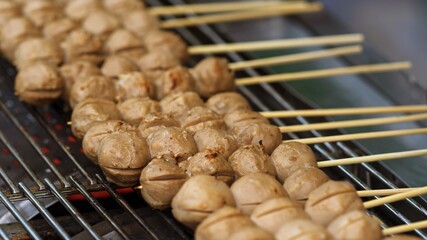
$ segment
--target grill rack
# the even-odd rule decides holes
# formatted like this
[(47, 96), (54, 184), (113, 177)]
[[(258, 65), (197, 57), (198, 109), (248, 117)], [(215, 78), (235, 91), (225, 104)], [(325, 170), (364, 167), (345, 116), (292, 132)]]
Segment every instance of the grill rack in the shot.
[[(15, 237), (40, 239), (49, 237), (31, 222), (27, 221), (18, 204), (15, 208), (14, 203), (31, 203), (55, 232), (53, 236), (69, 239), (71, 234), (67, 232), (66, 226), (54, 217), (52, 211), (48, 211), (44, 201), (59, 201), (59, 205), (67, 210), (84, 231), (77, 236), (90, 236), (96, 239), (114, 229), (116, 234), (124, 239), (140, 238), (149, 239), (192, 239), (192, 234), (174, 220), (169, 211), (156, 211), (144, 204), (135, 204), (135, 193), (129, 199), (114, 192), (114, 187), (107, 183), (97, 167), (93, 166), (81, 153), (80, 143), (73, 138), (69, 129), (65, 125), (70, 116), (62, 111), (62, 107), (59, 103), (49, 108), (34, 108), (19, 102), (13, 94), (13, 80), (16, 73), (13, 67), (4, 60), (0, 60), (0, 131), (0, 143), (1, 155), (4, 160), (0, 165), (0, 176), (3, 180), (0, 198), (6, 209), (15, 217), (27, 234), (11, 235)], [(379, 162), (347, 167), (340, 166), (326, 170), (328, 175), (335, 179), (345, 179), (351, 182), (359, 189), (408, 187), (406, 184)], [(238, 90), (249, 99), (254, 108), (258, 110), (312, 108), (299, 94), (280, 84), (262, 84), (258, 86), (242, 87)], [(427, 218), (426, 201), (421, 198), (412, 198), (398, 203), (388, 204), (375, 209), (372, 213), (381, 218), (385, 225), (397, 225)], [(347, 142), (345, 143), (329, 143), (312, 145), (319, 158), (326, 160), (370, 154), (355, 143)], [(227, 40), (208, 25), (178, 30), (182, 37), (191, 44), (223, 43)], [(119, 214), (113, 214), (105, 206), (103, 200), (98, 200), (91, 196), (90, 192), (106, 190), (124, 213), (141, 228), (136, 236), (121, 219)], [(107, 230), (95, 229), (100, 220), (94, 224), (90, 219), (79, 207), (67, 200), (67, 196), (79, 192), (100, 216), (110, 225)], [(277, 125), (304, 124), (311, 122), (323, 122), (328, 120), (323, 118), (313, 118), (307, 119), (300, 117), (293, 119), (273, 119)], [(315, 131), (298, 134), (286, 134), (286, 139), (296, 139), (302, 137), (340, 134), (335, 130)], [(243, 76), (255, 76), (268, 73), (267, 70), (246, 69)], [(11, 236), (9, 225), (0, 225), (0, 237), (6, 239)], [(240, 61), (248, 58), (248, 56), (234, 53), (223, 55), (233, 61)], [(166, 1), (154, 1), (149, 1), (152, 5), (183, 4), (180, 0)], [(413, 233), (427, 239), (427, 232), (418, 230)], [(268, 97), (258, 99), (259, 95)]]

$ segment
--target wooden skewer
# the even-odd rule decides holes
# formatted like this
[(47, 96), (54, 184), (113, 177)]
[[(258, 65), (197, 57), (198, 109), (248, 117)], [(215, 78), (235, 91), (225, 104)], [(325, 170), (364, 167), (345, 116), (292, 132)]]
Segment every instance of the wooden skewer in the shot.
[(275, 74), (266, 76), (252, 77), (236, 79), (236, 84), (241, 86), (244, 85), (250, 85), (264, 83), (266, 83), (292, 81), (304, 80), (318, 78), (338, 76), (343, 75), (367, 73), (383, 72), (392, 71), (403, 70), (411, 68), (411, 62), (396, 62), (394, 63), (375, 64), (369, 65), (365, 65), (346, 67), (327, 69), (306, 71), (290, 73), (279, 74)]
[(260, 8), (228, 13), (215, 14), (204, 16), (176, 19), (163, 21), (161, 24), (161, 28), (167, 29), (181, 27), (193, 26), (197, 25), (215, 23), (236, 21), (269, 17), (280, 15), (289, 15), (305, 13), (315, 12), (319, 11), (323, 9), (323, 5), (319, 3), (311, 3), (304, 5), (290, 5), (286, 4), (281, 6), (272, 6)]
[(371, 208), (398, 201), (417, 196), (421, 196), (422, 195), (427, 194), (427, 186), (425, 187), (417, 188), (417, 189), (400, 193), (392, 195), (377, 199), (369, 201), (364, 202), (363, 204), (366, 209)]
[(383, 235), (388, 235), (399, 234), (412, 231), (418, 229), (420, 229), (427, 228), (427, 220), (422, 220), (424, 221), (420, 221), (413, 223), (409, 224), (405, 224), (393, 227), (387, 228), (382, 231)]
[(179, 15), (191, 13), (212, 13), (232, 11), (238, 11), (248, 9), (279, 5), (302, 5), (307, 3), (302, 1), (294, 2), (270, 1), (247, 1), (243, 2), (234, 2), (226, 3), (228, 2), (216, 3), (190, 4), (169, 6), (149, 7), (148, 12), (152, 15), (158, 16), (167, 15)]
[(299, 110), (273, 111), (260, 112), (264, 117), (271, 118), (286, 118), (302, 116), (303, 117), (326, 116), (335, 116), (352, 115), (375, 114), (401, 113), (422, 112), (427, 111), (427, 105), (410, 105), (406, 106), (396, 106), (374, 107), (350, 108), (321, 109)]
[(283, 126), (279, 127), (281, 132), (299, 132), (313, 130), (338, 129), (339, 128), (350, 128), (354, 127), (369, 126), (390, 124), (397, 123), (414, 121), (423, 120), (427, 119), (427, 113), (423, 113), (421, 114), (416, 114), (403, 116), (399, 116), (376, 118), (341, 121), (331, 122), (317, 123), (301, 125)]
[(384, 138), (389, 137), (409, 135), (423, 134), (427, 134), (427, 128), (419, 128), (415, 129), (394, 130), (388, 131), (380, 131), (363, 133), (347, 134), (331, 136), (319, 137), (307, 138), (292, 140), (286, 140), (282, 142), (289, 142), (296, 141), (307, 144), (312, 144), (328, 142), (333, 142), (346, 141), (366, 139)]
[(359, 197), (364, 197), (383, 196), (387, 196), (396, 194), (400, 193), (415, 190), (420, 188), (397, 188), (395, 189), (379, 189), (367, 190), (363, 190), (357, 191)]
[(337, 159), (338, 160), (322, 161), (318, 162), (318, 166), (319, 168), (330, 167), (341, 165), (348, 165), (362, 163), (381, 161), (397, 159), (403, 158), (407, 158), (419, 156), (427, 155), (427, 149), (421, 149), (423, 150), (404, 151), (391, 153), (379, 154), (349, 158)]
[(200, 54), (205, 54), (209, 53), (213, 54), (218, 53), (234, 52), (251, 51), (270, 50), (277, 49), (285, 49), (305, 47), (314, 46), (328, 46), (350, 44), (359, 43), (363, 42), (364, 38), (363, 34), (347, 34), (343, 35), (335, 35), (315, 37), (300, 38), (292, 39), (274, 40), (260, 41), (250, 42), (232, 43), (209, 45), (193, 46), (188, 49), (189, 53), (193, 55)]
[(292, 54), (283, 56), (267, 58), (253, 60), (241, 62), (229, 63), (228, 67), (233, 70), (239, 70), (247, 68), (253, 68), (263, 66), (271, 66), (283, 64), (287, 64), (306, 61), (324, 58), (343, 55), (348, 54), (358, 53), (362, 51), (362, 46), (350, 46), (348, 47), (343, 47), (331, 49), (322, 50), (318, 51), (313, 51), (302, 53)]

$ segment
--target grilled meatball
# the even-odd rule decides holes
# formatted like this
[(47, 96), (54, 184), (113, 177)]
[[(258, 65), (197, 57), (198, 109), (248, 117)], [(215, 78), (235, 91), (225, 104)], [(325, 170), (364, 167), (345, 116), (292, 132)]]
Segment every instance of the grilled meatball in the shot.
[(214, 177), (206, 175), (199, 175), (191, 177), (187, 180), (172, 200), (172, 213), (177, 220), (188, 227), (193, 229), (197, 227), (197, 225), (205, 219), (212, 213), (225, 206), (234, 206), (235, 202), (229, 187), (224, 183), (215, 179)]
[(137, 71), (139, 69), (138, 68), (132, 61), (125, 57), (117, 55), (112, 55), (108, 57), (107, 57), (102, 65), (101, 70), (101, 71), (103, 75), (108, 77), (114, 79), (118, 78), (119, 75), (131, 72)]
[(141, 71), (148, 77), (153, 81), (154, 81), (160, 78), (164, 72), (181, 64), (180, 63), (179, 59), (172, 55), (167, 52), (160, 51), (156, 50), (157, 51), (151, 51), (141, 57), (138, 61), (138, 65)]
[(122, 121), (118, 120), (110, 120), (108, 121), (100, 122), (93, 125), (88, 131), (84, 137), (82, 142), (83, 152), (93, 163), (98, 164), (98, 150), (100, 143), (104, 138), (110, 134), (118, 132), (134, 132), (137, 130), (130, 125)]
[(250, 110), (251, 108), (247, 100), (240, 94), (236, 92), (225, 92), (223, 93), (219, 93), (212, 96), (207, 100), (206, 105), (207, 107), (221, 116), (225, 116), (228, 113), (234, 112), (239, 109), (245, 109)]
[(27, 66), (36, 62), (41, 62), (39, 61), (47, 62), (54, 65), (59, 65), (62, 61), (63, 55), (62, 57), (62, 52), (58, 45), (54, 41), (41, 38), (32, 38), (21, 42), (15, 51), (14, 57), (16, 66), (21, 69)]
[(66, 62), (71, 62), (79, 60), (85, 60), (93, 63), (97, 65), (101, 63), (104, 59), (104, 55), (102, 51), (103, 45), (101, 38), (86, 31), (82, 29), (76, 29), (70, 33), (61, 46), (63, 49), (65, 54), (65, 58)]
[(272, 235), (268, 232), (258, 227), (252, 226), (254, 227), (245, 227), (238, 229), (231, 235), (230, 239), (237, 240), (274, 240), (274, 236)]
[(244, 213), (249, 215), (252, 213), (256, 206), (270, 199), (280, 197), (288, 197), (286, 192), (281, 185), (275, 178), (270, 175), (261, 173), (251, 173), (242, 177), (235, 182), (231, 185), (231, 190), (235, 199), (237, 207)]
[(27, 19), (23, 17), (18, 17), (10, 19), (2, 28), (1, 35), (1, 45), (2, 51), (6, 56), (9, 60), (13, 60), (14, 56), (15, 50), (19, 44), (25, 40), (30, 38), (34, 38), (40, 36), (39, 30)]
[(301, 206), (287, 198), (280, 197), (282, 198), (274, 198), (266, 201), (257, 206), (253, 211), (250, 217), (252, 221), (256, 223), (260, 228), (264, 229), (273, 234), (279, 230), (281, 226), (293, 220), (298, 219), (309, 219), (308, 215), (306, 214)]
[(297, 170), (286, 178), (285, 182), (283, 186), (288, 193), (291, 199), (298, 201), (303, 201), (307, 199), (310, 193), (321, 185), (329, 180), (329, 178), (321, 169), (310, 167), (302, 168)]
[(382, 232), (380, 224), (376, 220), (371, 217), (367, 215), (365, 211), (359, 211), (355, 210), (346, 213), (340, 216), (330, 223), (327, 229), (334, 239), (339, 240), (353, 239), (366, 240), (380, 240), (382, 237)]
[(313, 221), (322, 225), (326, 226), (339, 216), (347, 212), (354, 210), (364, 210), (363, 204), (356, 191), (352, 185), (346, 182), (334, 181), (330, 180), (311, 192), (305, 205), (305, 210), (309, 215)]
[(79, 103), (87, 99), (91, 98), (104, 99), (114, 101), (116, 94), (115, 88), (112, 80), (104, 76), (91, 76), (86, 78), (82, 78), (76, 81), (72, 87), (70, 92), (69, 105), (73, 108)]
[(194, 133), (194, 139), (196, 143), (197, 148), (199, 152), (205, 150), (210, 149), (208, 150), (214, 151), (223, 155), (227, 159), (238, 147), (237, 143), (234, 137), (230, 135), (225, 131), (221, 129), (209, 128), (202, 128)]
[(184, 117), (181, 123), (181, 127), (193, 133), (202, 129), (207, 128), (213, 128), (223, 130), (227, 130), (224, 121), (216, 114), (207, 108), (200, 106), (196, 106), (188, 111)]
[(86, 99), (75, 106), (74, 110), (71, 117), (72, 123), (71, 129), (73, 133), (77, 138), (82, 139), (88, 130), (96, 123), (105, 121), (110, 120), (120, 120), (121, 118), (119, 111), (118, 111), (114, 102), (104, 99)]
[(203, 106), (203, 101), (196, 92), (184, 92), (172, 94), (162, 99), (160, 103), (163, 112), (170, 115), (178, 120), (182, 120), (187, 112), (194, 107), (199, 106)]
[(95, 10), (85, 17), (84, 22), (83, 20), (82, 25), (83, 29), (92, 34), (99, 36), (103, 40), (107, 39), (110, 34), (120, 26), (119, 20), (113, 15), (103, 10)]
[(262, 123), (256, 123), (254, 124), (250, 124), (246, 126), (242, 126), (236, 127), (233, 130), (237, 140), (243, 145), (247, 145), (250, 144), (260, 146), (264, 148), (267, 154), (271, 154), (282, 141), (282, 135), (278, 127), (270, 124)]
[(140, 123), (138, 129), (140, 136), (147, 138), (153, 133), (156, 133), (159, 129), (163, 129), (165, 127), (179, 127), (179, 122), (175, 119), (170, 116), (169, 115), (158, 112), (159, 113), (150, 113), (146, 114)]
[[(135, 11), (129, 12), (124, 16), (123, 17), (122, 22), (124, 27), (138, 36), (142, 38), (145, 38), (149, 33), (149, 32), (157, 30), (160, 26), (160, 22), (159, 21), (156, 17), (149, 14), (146, 10), (142, 9), (136, 9)], [(147, 49), (155, 49), (150, 46), (148, 46), (147, 44)], [(153, 46), (156, 47), (158, 46)]]
[(174, 56), (182, 62), (186, 61), (188, 57), (188, 47), (186, 43), (182, 39), (179, 35), (169, 31), (151, 31), (146, 35), (145, 40), (145, 47), (151, 51), (157, 51), (166, 52)]
[(194, 90), (194, 81), (192, 77), (187, 68), (181, 66), (177, 66), (168, 70), (163, 73), (159, 79), (153, 81), (156, 87), (156, 98), (160, 100), (169, 95), (173, 93), (176, 93)]
[(20, 6), (16, 2), (10, 1), (0, 1), (0, 24), (3, 26), (8, 21), (13, 18), (18, 17), (21, 15)]
[(313, 222), (309, 220), (298, 219), (296, 220), (287, 222), (281, 226), (278, 232), (276, 232), (275, 236), (277, 240), (332, 240), (332, 238), (324, 227)]
[(65, 84), (63, 98), (67, 103), (69, 100), (71, 89), (75, 82), (79, 79), (86, 78), (94, 76), (98, 76), (102, 74), (99, 68), (95, 65), (89, 62), (85, 61), (77, 61), (69, 63), (68, 63), (61, 66), (60, 71), (61, 76), (63, 79)]
[(246, 126), (250, 124), (257, 123), (264, 123), (268, 124), (269, 123), (268, 119), (263, 116), (259, 113), (251, 110), (252, 109), (246, 109), (242, 108), (244, 109), (236, 109), (235, 111), (229, 112), (224, 116), (224, 120), (228, 128), (231, 129), (236, 128), (234, 127)]
[(105, 43), (104, 48), (109, 54), (114, 54), (122, 56), (127, 58), (137, 64), (140, 58), (146, 54), (146, 50), (144, 46), (143, 41), (136, 36), (131, 32), (125, 29), (119, 28), (114, 31), (109, 37)]
[(82, 20), (87, 16), (94, 12), (94, 11), (102, 9), (102, 5), (100, 0), (71, 0), (73, 1), (68, 1), (68, 3), (65, 8), (65, 14), (70, 18), (77, 21)]
[(66, 18), (60, 18), (47, 23), (46, 23), (43, 29), (43, 34), (45, 38), (53, 40), (59, 43), (65, 40), (69, 33), (78, 28), (78, 24), (74, 21), (72, 19)]
[(265, 173), (271, 175), (275, 177), (276, 173), (273, 163), (270, 157), (266, 154), (262, 148), (257, 146), (251, 145), (246, 145), (239, 148), (230, 156), (228, 160), (235, 173), (236, 180), (241, 177), (250, 173)]
[(54, 66), (44, 62), (37, 62), (39, 63), (34, 63), (22, 69), (18, 74), (16, 78), (15, 85), (15, 93), (19, 98), (19, 99), (32, 105), (46, 105), (59, 98), (63, 92), (64, 82), (60, 76), (57, 68)]
[(205, 150), (197, 153), (188, 159), (186, 171), (188, 176), (202, 175), (200, 174), (214, 176), (217, 180), (222, 181), (230, 186), (233, 181), (233, 177), (234, 173), (231, 167), (226, 158), (220, 154), (216, 152), (209, 150)]
[(296, 141), (294, 142), (286, 142), (281, 144), (275, 149), (271, 155), (271, 157), (276, 168), (278, 179), (282, 182), (284, 182), (286, 178), (299, 169), (309, 167), (317, 168), (317, 162), (314, 153), (308, 145)]
[(124, 17), (129, 13), (134, 10), (139, 9), (144, 9), (145, 7), (144, 3), (143, 1), (135, 0), (104, 0), (103, 2), (103, 6), (109, 11), (120, 17)]
[(186, 159), (197, 152), (194, 140), (191, 135), (191, 134), (186, 131), (176, 127), (162, 127), (152, 134), (148, 136), (148, 141), (150, 149), (151, 156), (154, 158), (159, 157), (163, 157), (167, 159), (175, 159), (179, 161)]
[(138, 126), (148, 113), (160, 113), (161, 111), (160, 104), (156, 101), (152, 100), (148, 98), (131, 98), (119, 104), (118, 105), (118, 109), (122, 116), (123, 120), (132, 125)]
[(153, 98), (155, 91), (154, 87), (147, 77), (143, 74), (139, 72), (130, 72), (126, 74), (119, 75), (118, 79), (115, 83), (116, 91), (117, 93), (116, 100), (120, 102), (124, 101), (128, 99), (140, 97), (148, 97)]
[(142, 170), (140, 178), (141, 189), (141, 193), (145, 201), (152, 207), (158, 209), (162, 209), (170, 207), (173, 198), (185, 182), (187, 179), (185, 172), (177, 166), (176, 161), (172, 160), (158, 159), (154, 159)]
[(195, 238), (199, 240), (214, 240), (235, 239), (231, 237), (238, 230), (245, 228), (254, 227), (254, 224), (250, 220), (250, 219), (237, 209), (229, 206), (226, 206), (219, 209), (213, 213), (202, 222), (197, 228), (195, 234)]
[(60, 18), (61, 16), (62, 18), (62, 12), (54, 2), (45, 0), (32, 0), (25, 4), (23, 8), (23, 12), (26, 17), (31, 21), (32, 21), (35, 26), (40, 27), (44, 26), (47, 23)]
[(150, 157), (147, 144), (145, 140), (141, 138), (139, 138), (135, 132), (118, 132), (107, 135), (101, 142), (98, 150), (99, 164), (108, 181), (123, 187), (127, 187), (135, 185), (138, 181), (142, 169), (150, 162)]
[(234, 72), (228, 68), (228, 62), (225, 58), (209, 57), (204, 59), (200, 62), (192, 69), (192, 73), (196, 81), (196, 89), (199, 94), (203, 97), (209, 97), (215, 94), (223, 92), (234, 91), (236, 87), (234, 79)]

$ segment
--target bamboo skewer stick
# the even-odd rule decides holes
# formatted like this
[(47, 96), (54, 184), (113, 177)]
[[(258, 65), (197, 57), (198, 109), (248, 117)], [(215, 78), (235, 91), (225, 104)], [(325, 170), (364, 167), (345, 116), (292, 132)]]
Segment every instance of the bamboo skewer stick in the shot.
[(397, 123), (414, 121), (423, 120), (427, 119), (427, 113), (420, 114), (416, 114), (403, 116), (399, 116), (376, 118), (341, 121), (331, 122), (317, 123), (301, 125), (297, 125), (285, 126), (279, 127), (281, 132), (299, 132), (313, 130), (337, 129), (340, 128), (350, 128), (354, 127), (369, 126), (390, 124)]
[(383, 196), (387, 196), (396, 194), (400, 193), (415, 190), (420, 188), (397, 188), (395, 189), (381, 189), (363, 190), (357, 191), (359, 197), (364, 197)]
[(330, 57), (343, 55), (348, 54), (358, 53), (362, 51), (362, 46), (350, 46), (348, 47), (342, 47), (338, 48), (315, 51), (293, 54), (283, 56), (267, 58), (253, 60), (241, 62), (229, 63), (228, 67), (233, 70), (239, 70), (247, 68), (253, 68), (263, 66), (271, 66), (283, 64), (287, 64), (306, 61), (313, 60)]
[(315, 37), (301, 38), (291, 39), (273, 40), (261, 41), (249, 42), (231, 43), (210, 45), (192, 46), (188, 48), (189, 54), (194, 55), (199, 54), (203, 54), (212, 53), (210, 54), (218, 53), (250, 51), (270, 50), (277, 49), (285, 49), (305, 47), (314, 46), (328, 46), (349, 44), (362, 43), (365, 37), (361, 34), (346, 34), (344, 35), (335, 35)]
[(407, 106), (396, 106), (374, 107), (350, 108), (321, 109), (297, 110), (274, 111), (270, 111), (260, 112), (264, 117), (271, 118), (284, 118), (297, 117), (299, 116), (304, 117), (327, 116), (335, 116), (352, 115), (375, 114), (401, 113), (422, 112), (427, 111), (427, 105), (409, 105)]
[(228, 13), (215, 14), (204, 16), (186, 18), (169, 20), (163, 21), (161, 24), (161, 28), (167, 29), (180, 27), (184, 27), (205, 24), (236, 21), (269, 17), (280, 15), (289, 15), (305, 13), (315, 12), (319, 11), (323, 9), (323, 5), (319, 3), (311, 3), (304, 5), (296, 5), (292, 6), (286, 4), (282, 6), (272, 6), (248, 10), (239, 11)]
[(400, 193), (381, 198), (369, 201), (364, 202), (363, 204), (366, 209), (371, 208), (398, 201), (417, 196), (421, 196), (422, 195), (427, 194), (427, 186), (425, 187), (417, 188), (417, 189)]
[(361, 133), (349, 134), (331, 136), (319, 137), (308, 138), (289, 140), (285, 140), (282, 142), (287, 142), (296, 141), (307, 144), (312, 144), (328, 142), (332, 142), (347, 141), (354, 140), (369, 139), (382, 138), (398, 136), (410, 135), (423, 134), (427, 134), (427, 128), (418, 128), (416, 129), (405, 129), (401, 130), (381, 131)]
[(411, 62), (397, 62), (393, 63), (375, 64), (369, 65), (365, 65), (346, 67), (328, 69), (305, 71), (291, 73), (275, 74), (266, 76), (252, 77), (236, 79), (236, 84), (241, 86), (257, 84), (264, 83), (281, 82), (292, 81), (304, 80), (318, 78), (329, 77), (353, 74), (362, 74), (371, 73), (392, 71), (403, 70), (411, 68)]
[(323, 161), (321, 161), (317, 163), (319, 168), (331, 167), (341, 165), (346, 165), (363, 163), (381, 161), (397, 159), (414, 157), (419, 156), (427, 155), (427, 149), (423, 149), (421, 150), (405, 151), (381, 154), (377, 154), (373, 155), (356, 157), (339, 159), (335, 160)]
[(387, 228), (382, 231), (383, 235), (390, 235), (399, 234), (403, 233), (408, 232), (419, 229), (427, 228), (427, 220), (422, 220), (424, 221), (420, 221), (409, 224), (405, 224), (393, 227), (391, 227)]

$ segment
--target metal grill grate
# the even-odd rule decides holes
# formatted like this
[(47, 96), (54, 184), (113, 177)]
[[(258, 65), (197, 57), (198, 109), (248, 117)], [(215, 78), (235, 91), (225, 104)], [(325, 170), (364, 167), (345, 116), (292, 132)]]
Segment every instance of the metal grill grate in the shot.
[[(169, 211), (157, 211), (150, 208), (134, 193), (127, 196), (120, 196), (110, 184), (105, 181), (99, 169), (86, 160), (81, 152), (80, 143), (72, 135), (66, 124), (70, 115), (63, 112), (60, 104), (47, 108), (33, 108), (19, 102), (13, 94), (13, 81), (15, 74), (14, 67), (2, 59), (0, 65), (0, 142), (1, 155), (0, 168), (1, 186), (0, 199), (4, 206), (0, 211), (0, 220), (9, 219), (12, 215), (21, 225), (0, 225), (0, 236), (5, 239), (31, 237), (35, 239), (47, 238), (84, 239), (91, 237), (97, 239), (102, 237), (130, 239), (192, 239), (192, 234), (175, 221)], [(311, 108), (298, 94), (280, 84), (262, 84), (258, 86), (243, 87), (239, 89), (251, 102), (256, 110)], [(359, 189), (404, 187), (406, 185), (379, 163), (374, 164), (362, 164), (355, 167), (338, 167), (328, 170), (329, 175), (337, 179), (346, 179), (351, 182)], [(394, 225), (427, 218), (426, 202), (419, 197), (375, 209), (374, 213), (387, 224)], [(355, 143), (326, 143), (313, 146), (320, 158), (327, 159), (364, 155), (368, 153)], [(178, 31), (191, 45), (226, 42), (225, 38), (208, 25)], [(287, 134), (287, 138), (297, 138), (311, 136), (321, 136), (325, 134), (340, 134), (336, 131), (313, 131), (309, 133), (295, 134)], [(309, 123), (307, 119), (299, 117), (294, 119), (273, 119), (277, 125)], [(98, 200), (90, 194), (99, 191), (107, 191), (112, 198), (106, 200)], [(86, 202), (70, 202), (66, 197), (76, 193), (81, 194)], [(247, 57), (236, 53), (227, 53), (226, 57), (233, 61), (241, 61)], [(38, 211), (40, 216), (35, 220), (27, 221), (31, 216), (26, 211), (29, 207)], [(253, 76), (268, 73), (248, 68), (242, 75)], [(169, 1), (148, 1), (154, 5), (171, 4), (183, 4), (179, 0)], [(46, 206), (53, 204), (62, 211), (61, 218), (56, 217), (57, 213)], [(50, 228), (41, 227), (37, 221), (45, 222)], [(427, 238), (426, 232), (416, 231), (419, 236)], [(314, 118), (309, 121), (328, 121), (322, 118)], [(78, 226), (74, 231), (69, 225)], [(255, 96), (267, 96), (261, 99)]]

